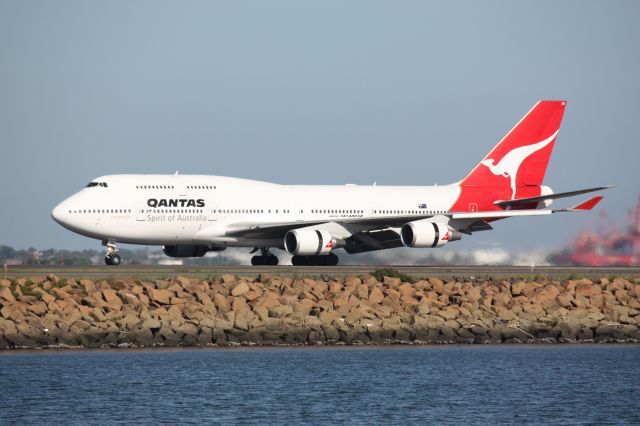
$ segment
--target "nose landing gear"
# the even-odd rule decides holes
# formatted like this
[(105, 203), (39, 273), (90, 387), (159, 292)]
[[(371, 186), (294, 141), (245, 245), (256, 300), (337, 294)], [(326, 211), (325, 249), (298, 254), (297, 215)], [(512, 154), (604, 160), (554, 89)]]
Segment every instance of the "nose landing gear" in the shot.
[(118, 250), (114, 242), (108, 241), (103, 243), (107, 248), (107, 252), (105, 256), (105, 265), (116, 266), (121, 264), (121, 257), (118, 253)]
[(254, 266), (274, 266), (278, 265), (278, 258), (269, 251), (269, 247), (264, 247), (262, 248), (256, 248), (250, 253), (253, 253), (259, 250), (261, 251), (261, 255), (257, 256), (253, 256), (250, 263)]
[(119, 254), (115, 253), (107, 253), (105, 256), (105, 264), (107, 265), (116, 266), (120, 264), (121, 262), (121, 257)]

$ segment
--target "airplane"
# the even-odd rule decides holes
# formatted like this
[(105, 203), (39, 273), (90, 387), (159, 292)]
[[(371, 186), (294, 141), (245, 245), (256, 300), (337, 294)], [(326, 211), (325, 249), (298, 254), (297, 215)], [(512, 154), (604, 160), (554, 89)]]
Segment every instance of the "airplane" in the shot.
[(229, 177), (202, 175), (121, 174), (98, 177), (81, 190), (63, 201), (52, 210), (52, 218), (64, 227), (78, 234), (100, 240), (106, 248), (105, 261), (106, 265), (119, 265), (121, 260), (116, 243), (162, 245), (164, 253), (171, 257), (200, 257), (211, 251), (220, 251), (230, 247), (252, 247), (252, 265), (278, 265), (278, 259), (271, 249), (284, 250), (292, 255), (292, 265), (338, 265), (336, 250), (341, 249), (350, 254), (401, 247), (437, 248), (477, 232), (492, 229), (492, 222), (510, 217), (546, 215), (559, 212), (589, 211), (602, 200), (603, 196), (596, 196), (571, 208), (549, 209), (553, 200), (608, 189), (611, 185), (558, 193), (542, 183), (566, 107), (566, 100), (542, 100), (537, 103), (463, 179), (453, 184), (433, 186), (324, 185), (286, 185)]

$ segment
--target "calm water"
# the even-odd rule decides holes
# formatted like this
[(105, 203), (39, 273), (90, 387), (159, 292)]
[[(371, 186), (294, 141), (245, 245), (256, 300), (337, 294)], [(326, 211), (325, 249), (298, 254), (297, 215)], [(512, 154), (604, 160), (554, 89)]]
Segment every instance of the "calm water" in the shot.
[(589, 346), (475, 346), (355, 348), (230, 349), (224, 350), (33, 352), (0, 354), (0, 423), (52, 424), (125, 423), (329, 423), (382, 424), (395, 423), (518, 424), (523, 423), (588, 424), (640, 424), (640, 346), (593, 345)]

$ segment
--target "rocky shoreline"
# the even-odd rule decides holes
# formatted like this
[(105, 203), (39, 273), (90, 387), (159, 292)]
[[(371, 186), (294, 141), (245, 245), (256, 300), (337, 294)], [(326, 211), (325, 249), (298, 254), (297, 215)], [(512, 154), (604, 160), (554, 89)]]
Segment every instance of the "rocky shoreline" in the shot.
[(0, 281), (0, 349), (214, 346), (250, 346), (360, 344), (537, 343), (614, 342), (640, 342), (640, 278), (612, 278), (547, 281), (453, 279), (446, 281), (433, 277), (419, 281), (408, 277), (373, 275), (295, 279), (264, 274), (255, 278), (226, 275), (206, 280), (179, 276), (168, 280), (140, 280), (132, 278), (116, 278), (108, 280), (60, 279), (53, 275)]

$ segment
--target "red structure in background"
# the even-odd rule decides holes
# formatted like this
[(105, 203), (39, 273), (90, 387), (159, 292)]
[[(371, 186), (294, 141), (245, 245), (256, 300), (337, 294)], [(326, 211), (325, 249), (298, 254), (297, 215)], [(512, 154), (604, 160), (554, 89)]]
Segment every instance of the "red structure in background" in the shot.
[(622, 231), (611, 221), (606, 212), (602, 211), (599, 216), (598, 224), (595, 229), (581, 232), (576, 237), (564, 251), (551, 255), (548, 260), (552, 263), (559, 265), (604, 266), (635, 266), (640, 265), (640, 196), (635, 209), (628, 212), (628, 224), (627, 229)]

